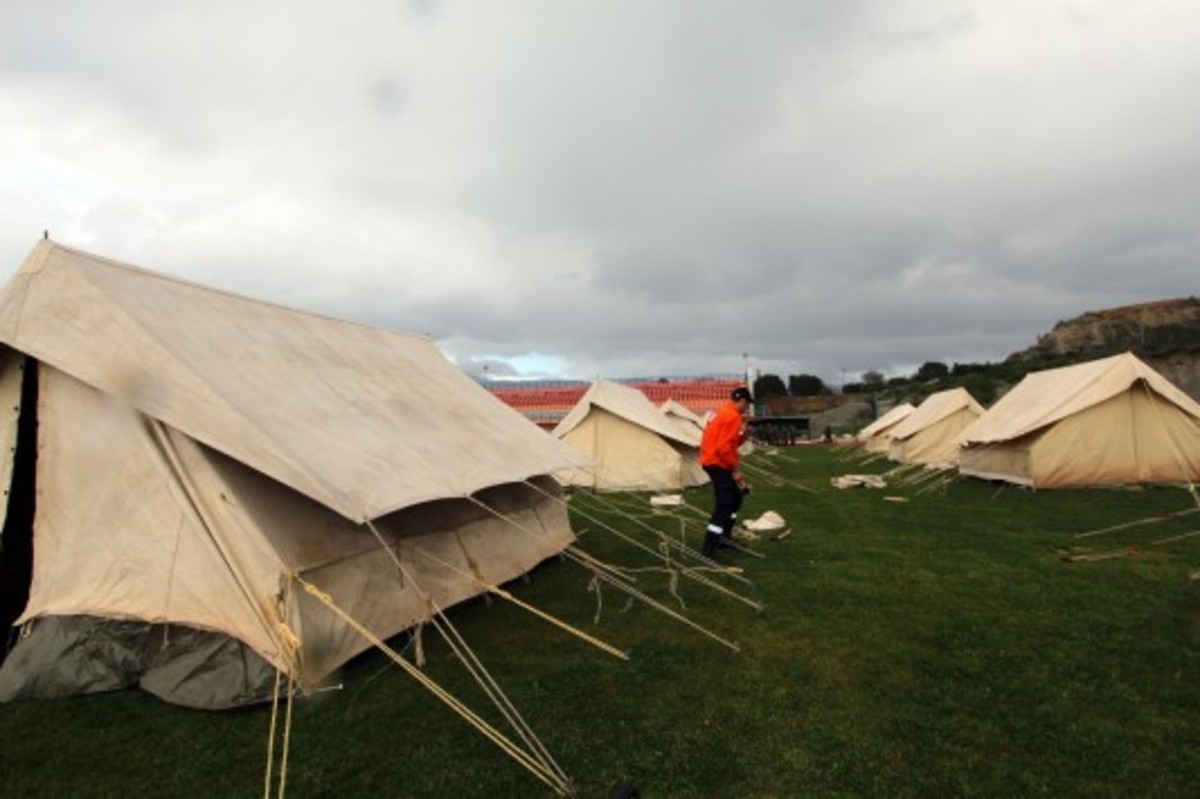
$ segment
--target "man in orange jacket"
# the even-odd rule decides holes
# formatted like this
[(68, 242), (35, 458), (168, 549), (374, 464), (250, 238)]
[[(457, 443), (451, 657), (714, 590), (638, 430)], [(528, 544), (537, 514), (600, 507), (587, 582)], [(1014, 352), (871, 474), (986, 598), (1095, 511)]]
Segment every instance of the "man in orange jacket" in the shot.
[(701, 465), (710, 478), (713, 487), (714, 505), (703, 544), (703, 554), (712, 557), (720, 547), (730, 546), (730, 538), (744, 494), (750, 490), (739, 469), (739, 447), (746, 439), (746, 427), (744, 417), (750, 409), (752, 398), (748, 388), (740, 387), (732, 392), (730, 401), (723, 404), (704, 430), (701, 445)]

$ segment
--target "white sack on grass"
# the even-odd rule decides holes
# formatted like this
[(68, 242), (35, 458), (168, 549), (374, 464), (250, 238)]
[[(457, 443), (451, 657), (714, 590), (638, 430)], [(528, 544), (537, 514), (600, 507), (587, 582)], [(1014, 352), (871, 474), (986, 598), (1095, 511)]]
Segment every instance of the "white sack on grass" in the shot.
[(886, 482), (882, 476), (876, 475), (849, 474), (838, 477), (831, 478), (831, 483), (835, 488), (844, 489), (858, 487), (876, 488), (880, 489), (888, 487)]
[(776, 512), (768, 510), (761, 515), (758, 519), (751, 519), (743, 522), (743, 526), (748, 530), (762, 532), (782, 529), (785, 525), (785, 521), (783, 517)]

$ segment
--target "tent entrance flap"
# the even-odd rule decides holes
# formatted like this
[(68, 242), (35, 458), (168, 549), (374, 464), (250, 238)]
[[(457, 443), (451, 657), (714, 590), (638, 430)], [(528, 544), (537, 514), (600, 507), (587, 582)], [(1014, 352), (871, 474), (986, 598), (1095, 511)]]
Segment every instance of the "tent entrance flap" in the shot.
[(3, 527), (0, 533), (0, 629), (5, 637), (0, 650), (0, 664), (5, 660), (11, 645), (12, 626), (27, 604), (32, 576), (32, 545), (36, 487), (38, 362), (6, 348), (0, 358), (0, 408), (4, 409), (3, 444), (14, 453), (9, 463), (11, 470), (3, 487), (5, 492)]

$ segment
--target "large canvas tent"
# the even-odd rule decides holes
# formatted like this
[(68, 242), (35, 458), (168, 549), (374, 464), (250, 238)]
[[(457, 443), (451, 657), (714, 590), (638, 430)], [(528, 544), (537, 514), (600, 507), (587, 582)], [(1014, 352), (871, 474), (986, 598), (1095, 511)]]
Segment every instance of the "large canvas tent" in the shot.
[(903, 403), (892, 408), (883, 415), (861, 430), (858, 437), (862, 444), (864, 450), (871, 452), (886, 453), (889, 449), (894, 429), (914, 411), (914, 406), (909, 403)]
[(1129, 352), (1104, 359), (1029, 374), (962, 434), (959, 468), (964, 474), (1041, 488), (1128, 483), (1192, 482), (1200, 480), (1200, 404)]
[(0, 699), (71, 694), (138, 685), (168, 701), (215, 709), (269, 698), (276, 668), (309, 689), (370, 644), (302, 586), (308, 582), (381, 639), (429, 619), (431, 614), (520, 575), (574, 540), (553, 473), (578, 462), (576, 455), (497, 400), (445, 360), (429, 339), (308, 314), (194, 285), (43, 241), (0, 293), (0, 398), (4, 485), (9, 489), (0, 544), (1, 575), (31, 572), (27, 585), (4, 586), (22, 633), (0, 669)]
[(700, 430), (687, 428), (668, 418), (637, 389), (609, 381), (597, 380), (553, 431), (553, 435), (572, 447), (592, 464), (591, 469), (574, 469), (565, 471), (558, 476), (566, 484), (598, 490), (662, 491), (704, 484), (708, 478), (699, 465)]
[(889, 459), (903, 463), (936, 464), (956, 463), (958, 458), (957, 438), (962, 431), (983, 413), (983, 409), (964, 388), (954, 388), (931, 395), (892, 429), (889, 447)]

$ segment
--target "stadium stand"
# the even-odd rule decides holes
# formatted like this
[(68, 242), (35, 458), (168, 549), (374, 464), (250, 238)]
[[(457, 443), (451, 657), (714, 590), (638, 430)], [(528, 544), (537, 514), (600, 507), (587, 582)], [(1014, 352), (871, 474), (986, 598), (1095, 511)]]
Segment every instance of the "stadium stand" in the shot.
[[(540, 426), (552, 428), (572, 409), (590, 386), (590, 382), (549, 380), (545, 381), (488, 381), (483, 383), (493, 394)], [(719, 376), (697, 377), (617, 379), (613, 381), (641, 390), (656, 407), (669, 399), (676, 401), (701, 416), (710, 411), (714, 412), (728, 398), (731, 390), (745, 383), (739, 376)]]

